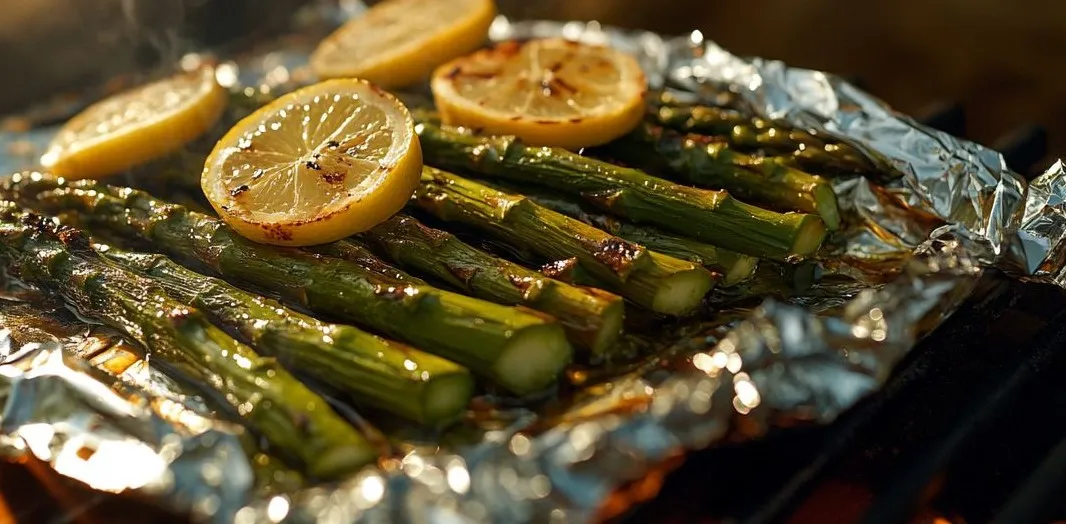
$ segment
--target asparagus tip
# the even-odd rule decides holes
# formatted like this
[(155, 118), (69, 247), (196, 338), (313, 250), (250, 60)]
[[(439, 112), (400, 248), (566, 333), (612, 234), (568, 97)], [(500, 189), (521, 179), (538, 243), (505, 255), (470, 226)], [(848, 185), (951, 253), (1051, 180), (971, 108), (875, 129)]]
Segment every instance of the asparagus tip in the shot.
[(704, 297), (715, 286), (716, 278), (714, 274), (701, 268), (688, 271), (679, 272), (664, 279), (653, 300), (652, 309), (659, 313), (677, 316), (686, 314), (698, 307)]
[(555, 382), (557, 378), (571, 361), (573, 351), (560, 326), (556, 324), (543, 324), (529, 327), (514, 335), (502, 351), (493, 368), (493, 375), (497, 383), (515, 394), (524, 395), (535, 393), (543, 390)]

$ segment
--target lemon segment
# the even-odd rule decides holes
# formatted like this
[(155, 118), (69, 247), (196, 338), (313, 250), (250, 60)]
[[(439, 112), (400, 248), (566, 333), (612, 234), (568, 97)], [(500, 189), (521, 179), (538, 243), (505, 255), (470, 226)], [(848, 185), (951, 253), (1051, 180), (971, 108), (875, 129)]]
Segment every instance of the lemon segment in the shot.
[(227, 91), (216, 82), (214, 68), (205, 66), (194, 71), (180, 74), (114, 95), (90, 106), (67, 122), (58, 132), (40, 159), (43, 168), (57, 175), (69, 178), (99, 178), (120, 173), (130, 168), (176, 151), (211, 128), (220, 118), (227, 104)]
[(475, 49), (484, 43), (496, 12), (493, 0), (387, 0), (372, 7), (363, 15), (348, 22), (320, 43), (311, 56), (310, 63), (315, 74), (322, 78), (356, 77), (365, 79), (385, 88), (409, 86), (427, 78), (438, 65)]
[(575, 149), (606, 143), (631, 131), (643, 117), (643, 97), (646, 90), (646, 78), (638, 63), (632, 56), (608, 47), (583, 44), (560, 39), (541, 39), (524, 43), (508, 42), (454, 60), (439, 67), (434, 73), (431, 84), (434, 99), (444, 124), (464, 126), (490, 134), (514, 135), (530, 145), (561, 147)]
[(280, 97), (238, 123), (220, 140), (206, 160), (201, 180), (202, 190), (220, 217), (244, 237), (262, 243), (296, 246), (314, 245), (334, 241), (373, 227), (403, 208), (418, 185), (422, 163), (421, 151), (409, 112), (396, 98), (363, 80), (337, 79), (309, 86)]

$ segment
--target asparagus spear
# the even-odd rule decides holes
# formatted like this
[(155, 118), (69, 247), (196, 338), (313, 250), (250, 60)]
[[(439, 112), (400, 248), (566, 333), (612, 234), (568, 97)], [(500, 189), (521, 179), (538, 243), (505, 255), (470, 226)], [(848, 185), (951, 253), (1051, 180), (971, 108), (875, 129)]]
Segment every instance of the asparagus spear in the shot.
[(4, 185), (5, 192), (27, 205), (51, 212), (76, 212), (85, 223), (131, 239), (144, 241), (176, 259), (204, 266), (230, 280), (274, 293), (286, 301), (320, 313), (354, 321), (459, 363), (517, 394), (528, 394), (550, 386), (571, 358), (571, 349), (561, 326), (548, 316), (522, 308), (506, 307), (419, 284), (391, 279), (352, 262), (319, 255), (296, 249), (258, 244), (242, 238), (219, 220), (156, 200), (142, 191), (115, 187), (89, 180), (67, 182), (36, 173), (11, 177)]
[(599, 356), (608, 352), (622, 330), (623, 304), (620, 297), (594, 288), (580, 288), (547, 278), (542, 274), (485, 252), (466, 243), (445, 231), (428, 227), (413, 217), (397, 215), (359, 236), (386, 251), (392, 260), (431, 275), (471, 295), (509, 305), (524, 305), (557, 317), (567, 330), (572, 341)]
[(152, 355), (183, 378), (231, 408), (243, 422), (283, 453), (299, 461), (313, 476), (335, 478), (373, 461), (377, 454), (364, 438), (330, 409), (326, 401), (306, 388), (272, 359), (261, 357), (214, 326), (199, 311), (169, 297), (149, 280), (106, 261), (90, 248), (86, 239), (74, 229), (56, 227), (50, 220), (37, 216), (26, 216), (21, 220), (4, 219), (0, 224), (0, 255), (22, 282), (61, 296), (79, 314), (106, 324), (145, 347)]
[(540, 206), (521, 196), (506, 193), (455, 175), (431, 168), (424, 168), (420, 187), (415, 192), (415, 202), (419, 207), (442, 220), (461, 222), (485, 231), (506, 242), (524, 246), (544, 257), (555, 260), (573, 257), (604, 287), (656, 312), (673, 315), (684, 314), (696, 308), (715, 283), (714, 275), (695, 264), (657, 253)]
[(416, 127), (427, 163), (441, 167), (474, 171), (488, 176), (538, 184), (581, 196), (591, 204), (639, 223), (647, 223), (741, 253), (779, 260), (810, 256), (817, 250), (825, 236), (825, 225), (818, 216), (798, 213), (781, 214), (739, 202), (725, 192), (691, 188), (648, 175), (638, 170), (619, 167), (558, 148), (528, 147), (511, 137), (482, 137), (436, 125), (423, 119)]
[(367, 404), (424, 424), (439, 425), (456, 420), (467, 405), (473, 392), (473, 381), (465, 368), (444, 359), (368, 333), (351, 326), (326, 323), (284, 307), (277, 302), (241, 290), (219, 279), (205, 276), (187, 269), (162, 255), (137, 253), (109, 248), (101, 251), (106, 257), (130, 269), (147, 275), (176, 299), (206, 312), (222, 325), (240, 334), (253, 347), (300, 371), (353, 395)]
[(610, 144), (605, 148), (611, 155), (624, 161), (662, 168), (675, 173), (693, 184), (726, 190), (740, 198), (782, 210), (818, 213), (828, 228), (834, 230), (839, 227), (840, 219), (836, 197), (832, 185), (825, 179), (794, 169), (771, 157), (750, 156), (731, 149), (728, 143), (697, 135), (685, 135), (643, 122), (624, 139)]
[(860, 152), (848, 144), (826, 140), (803, 130), (789, 129), (758, 117), (751, 117), (732, 109), (709, 106), (689, 106), (663, 105), (652, 111), (652, 119), (665, 126), (684, 132), (721, 136), (736, 147), (760, 150), (773, 155), (792, 155), (792, 160), (807, 169), (844, 173), (863, 174), (877, 171), (872, 163)]
[(501, 189), (522, 195), (539, 205), (578, 220), (626, 240), (658, 252), (705, 266), (722, 275), (721, 286), (732, 286), (751, 277), (758, 263), (758, 258), (736, 253), (664, 231), (654, 227), (632, 224), (611, 216), (593, 211), (563, 194), (540, 188), (510, 184), (493, 184)]
[(390, 279), (418, 285), (427, 285), (424, 281), (390, 265), (378, 257), (366, 246), (352, 238), (348, 238), (328, 244), (309, 246), (303, 249), (313, 252), (332, 257), (344, 259), (357, 264), (362, 267), (375, 272)]

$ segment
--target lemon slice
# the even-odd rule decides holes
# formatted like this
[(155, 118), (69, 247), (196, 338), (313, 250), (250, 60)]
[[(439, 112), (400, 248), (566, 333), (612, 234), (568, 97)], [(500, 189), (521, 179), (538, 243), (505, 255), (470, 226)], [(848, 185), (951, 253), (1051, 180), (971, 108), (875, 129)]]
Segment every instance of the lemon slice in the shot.
[(632, 130), (642, 118), (646, 78), (636, 60), (628, 54), (606, 47), (576, 43), (561, 39), (542, 39), (524, 43), (508, 42), (454, 60), (437, 68), (430, 83), (443, 123), (468, 127), (492, 134), (515, 135), (528, 144), (576, 149), (606, 143)]
[(117, 174), (137, 165), (172, 153), (210, 129), (220, 118), (227, 103), (227, 91), (216, 82), (214, 68), (206, 67), (174, 76), (114, 95), (90, 106), (70, 120), (62, 127), (41, 157), (42, 167), (55, 174), (69, 178), (96, 178)]
[(426, 79), (437, 65), (476, 49), (485, 41), (496, 12), (493, 0), (387, 0), (373, 6), (363, 15), (348, 22), (319, 44), (309, 60), (313, 70), (320, 78), (359, 77), (386, 88), (407, 86)]
[(360, 79), (336, 79), (309, 86), (280, 97), (236, 124), (218, 143), (207, 158), (201, 180), (202, 189), (219, 216), (243, 236), (262, 243), (299, 246), (331, 242), (375, 226), (402, 208), (418, 186), (423, 157), (409, 112), (395, 97)]

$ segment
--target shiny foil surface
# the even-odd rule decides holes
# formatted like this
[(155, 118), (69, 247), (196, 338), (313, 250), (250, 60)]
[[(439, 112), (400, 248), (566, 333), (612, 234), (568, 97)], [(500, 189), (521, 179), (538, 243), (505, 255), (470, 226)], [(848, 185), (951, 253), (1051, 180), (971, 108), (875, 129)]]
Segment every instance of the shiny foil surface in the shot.
[[(800, 423), (827, 423), (882, 385), (896, 363), (969, 296), (982, 272), (995, 266), (1023, 278), (1066, 285), (1066, 170), (1060, 162), (1029, 185), (1007, 169), (1000, 154), (921, 125), (831, 74), (788, 67), (778, 61), (735, 57), (698, 33), (671, 38), (580, 22), (510, 21), (500, 16), (491, 29), (492, 40), (553, 36), (613, 45), (638, 56), (654, 87), (696, 101), (728, 88), (754, 114), (850, 143), (893, 176), (881, 186), (862, 178), (839, 179), (835, 185), (848, 226), (832, 238), (820, 265), (821, 280), (809, 291), (788, 299), (770, 298), (753, 308), (725, 305), (706, 322), (676, 326), (667, 342), (643, 359), (603, 379), (592, 368), (572, 372), (575, 393), (541, 410), (491, 404), (491, 399), (477, 399), (464, 426), (466, 438), (382, 429), (393, 455), (339, 484), (311, 485), (259, 452), (239, 428), (213, 417), (198, 398), (163, 376), (134, 348), (35, 299), (14, 295), (0, 302), (0, 450), (9, 457), (28, 454), (97, 489), (148, 498), (167, 508), (214, 522), (588, 522), (604, 517), (603, 505), (616, 489), (690, 450), (708, 447), (723, 439), (759, 438), (769, 428)], [(221, 65), (231, 84), (282, 90), (310, 80), (304, 67), (307, 47), (287, 41), (282, 49)], [(47, 132), (0, 134), (0, 144), (38, 140)], [(4, 169), (28, 167), (10, 155)], [(344, 2), (354, 14), (359, 2)]]

